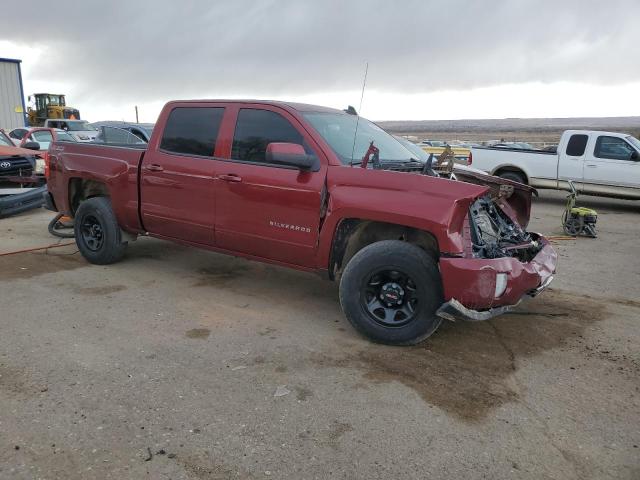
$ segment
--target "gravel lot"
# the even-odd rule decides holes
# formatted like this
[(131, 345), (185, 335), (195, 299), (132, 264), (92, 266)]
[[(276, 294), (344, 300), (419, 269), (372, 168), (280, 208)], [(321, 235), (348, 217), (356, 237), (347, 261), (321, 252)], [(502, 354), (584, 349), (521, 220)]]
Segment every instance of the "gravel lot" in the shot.
[[(131, 244), (124, 262), (106, 267), (88, 265), (73, 246), (0, 257), (0, 478), (5, 479), (237, 479), (397, 479), (402, 478), (639, 479), (640, 467), (640, 203), (579, 197), (579, 204), (599, 209), (599, 238), (558, 241), (559, 273), (551, 289), (505, 316), (483, 323), (445, 323), (435, 336), (415, 348), (377, 346), (358, 336), (341, 314), (335, 285), (310, 275), (145, 238)], [(45, 227), (52, 214), (43, 210), (0, 221), (0, 253), (53, 243)], [(531, 230), (559, 236), (564, 194), (544, 191), (534, 205)]]

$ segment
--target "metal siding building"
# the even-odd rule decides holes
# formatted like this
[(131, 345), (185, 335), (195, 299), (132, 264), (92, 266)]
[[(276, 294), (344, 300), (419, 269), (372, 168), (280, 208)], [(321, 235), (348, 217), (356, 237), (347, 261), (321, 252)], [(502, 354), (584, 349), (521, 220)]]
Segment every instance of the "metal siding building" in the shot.
[(26, 111), (25, 107), (20, 64), (22, 60), (0, 58), (0, 128), (8, 130), (26, 125)]

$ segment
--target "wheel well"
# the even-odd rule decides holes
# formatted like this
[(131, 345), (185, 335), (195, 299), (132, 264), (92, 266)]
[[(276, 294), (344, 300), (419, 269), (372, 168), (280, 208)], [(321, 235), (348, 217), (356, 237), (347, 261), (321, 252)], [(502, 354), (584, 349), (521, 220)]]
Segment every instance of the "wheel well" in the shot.
[(521, 169), (517, 167), (511, 166), (504, 166), (497, 168), (493, 174), (494, 175), (499, 177), (501, 173), (508, 172), (513, 172), (518, 174), (522, 176), (525, 181), (526, 185), (527, 184), (529, 183), (528, 178), (525, 172)]
[(92, 197), (101, 196), (109, 196), (109, 192), (106, 184), (98, 181), (88, 179), (76, 178), (71, 178), (69, 184), (69, 203), (72, 215), (73, 213), (74, 215), (81, 202)]
[(439, 250), (437, 241), (431, 233), (403, 225), (359, 219), (344, 219), (339, 224), (335, 233), (330, 257), (329, 274), (332, 279), (338, 278), (350, 259), (361, 249), (375, 242), (385, 240), (402, 240), (419, 247), (437, 259), (439, 255)]

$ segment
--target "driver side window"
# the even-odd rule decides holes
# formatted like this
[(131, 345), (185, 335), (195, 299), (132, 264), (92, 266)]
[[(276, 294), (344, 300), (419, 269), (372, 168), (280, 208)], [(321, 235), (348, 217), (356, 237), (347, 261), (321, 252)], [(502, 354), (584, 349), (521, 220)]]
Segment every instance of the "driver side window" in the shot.
[(624, 139), (610, 136), (600, 136), (597, 140), (594, 153), (596, 157), (606, 159), (631, 160), (632, 153), (635, 151)]
[(36, 142), (43, 143), (49, 143), (53, 141), (52, 134), (48, 131), (36, 131), (38, 132), (34, 132), (29, 136), (32, 137)]
[[(247, 109), (239, 110), (232, 146), (231, 159), (259, 163), (266, 163), (266, 148), (269, 143), (278, 142), (292, 143), (305, 146), (303, 137), (287, 119), (278, 113), (269, 110), (253, 109)], [(304, 148), (309, 153), (309, 148)]]

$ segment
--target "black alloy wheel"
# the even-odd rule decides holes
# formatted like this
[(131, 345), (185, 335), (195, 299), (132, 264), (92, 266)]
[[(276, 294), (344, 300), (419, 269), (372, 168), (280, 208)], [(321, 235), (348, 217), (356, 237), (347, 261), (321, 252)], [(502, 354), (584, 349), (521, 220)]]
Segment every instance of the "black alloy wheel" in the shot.
[(374, 272), (363, 287), (361, 298), (362, 305), (365, 310), (374, 321), (386, 327), (400, 327), (410, 322), (414, 319), (418, 306), (418, 297), (416, 291), (416, 285), (409, 275), (401, 271), (383, 269)]
[(104, 234), (103, 227), (98, 219), (93, 215), (86, 215), (80, 227), (82, 237), (88, 249), (94, 252), (100, 251), (104, 243)]

